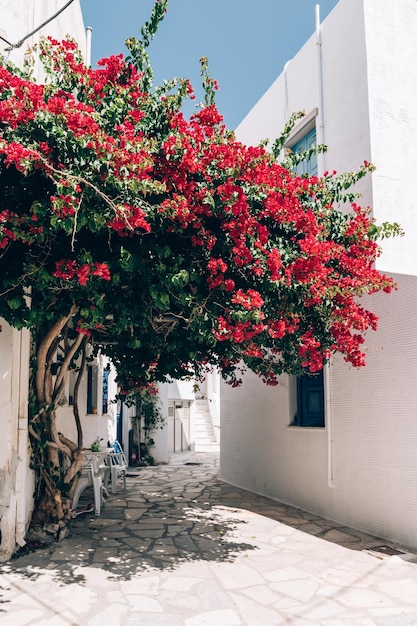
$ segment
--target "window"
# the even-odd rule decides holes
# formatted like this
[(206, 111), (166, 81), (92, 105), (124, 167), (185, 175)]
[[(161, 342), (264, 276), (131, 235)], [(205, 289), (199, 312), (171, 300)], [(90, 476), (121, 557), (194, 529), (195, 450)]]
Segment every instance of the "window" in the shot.
[[(316, 123), (318, 114), (318, 109), (314, 108), (293, 128), (285, 144), (285, 148), (295, 154), (299, 154), (307, 151), (317, 145)], [(296, 166), (294, 170), (298, 175), (318, 175), (318, 164), (317, 155), (312, 155), (311, 159), (304, 159)]]
[[(293, 425), (307, 427), (325, 427), (324, 402), (324, 377), (323, 370), (319, 372), (306, 374), (297, 378), (294, 385), (296, 389), (294, 394), (296, 403), (294, 420)], [(287, 148), (290, 148), (293, 153), (297, 154), (305, 152), (317, 144), (316, 126), (315, 126), (318, 110), (314, 109), (311, 113), (304, 118), (302, 125), (295, 128), (290, 139), (287, 144)], [(311, 158), (302, 160), (294, 169), (297, 174), (310, 176), (317, 175), (318, 171), (317, 155), (315, 153)], [(292, 410), (295, 406), (292, 404)]]
[(69, 390), (68, 403), (71, 407), (74, 403), (74, 394), (75, 386), (78, 374), (78, 373), (71, 369), (68, 376), (69, 380)]
[[(291, 147), (292, 153), (301, 153), (306, 151), (317, 144), (316, 131), (315, 127), (309, 131)], [(314, 154), (310, 159), (301, 161), (295, 168), (295, 171), (300, 175), (306, 174), (310, 176), (313, 175), (317, 175), (318, 170), (317, 155)]]
[(108, 410), (108, 397), (109, 399), (108, 393), (109, 371), (108, 369), (104, 369), (103, 373), (102, 386), (102, 412), (103, 414), (107, 414)]
[(97, 393), (98, 371), (98, 367), (95, 365), (89, 365), (87, 371), (87, 414), (93, 414), (97, 413)]
[(319, 372), (306, 374), (297, 378), (296, 385), (296, 412), (294, 425), (308, 427), (325, 427), (324, 402), (324, 380), (323, 369)]

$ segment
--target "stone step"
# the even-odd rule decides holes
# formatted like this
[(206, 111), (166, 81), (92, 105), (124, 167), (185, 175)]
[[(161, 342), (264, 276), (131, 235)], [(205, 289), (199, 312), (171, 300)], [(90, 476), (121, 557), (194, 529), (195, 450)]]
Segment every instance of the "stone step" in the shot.
[(195, 451), (198, 452), (218, 452), (219, 450), (219, 444), (217, 443), (196, 443), (195, 447)]
[(194, 406), (194, 417), (195, 451), (218, 451), (218, 445), (215, 434), (210, 413), (207, 399), (203, 398), (204, 399), (196, 399)]
[(201, 435), (207, 434), (208, 435), (212, 435), (214, 434), (214, 430), (212, 426), (211, 425), (207, 427), (205, 426), (194, 425), (194, 430), (196, 434), (198, 433)]
[(199, 431), (201, 432), (196, 432), (195, 435), (196, 440), (201, 441), (216, 441), (216, 437), (215, 436), (214, 431), (209, 432), (205, 431)]

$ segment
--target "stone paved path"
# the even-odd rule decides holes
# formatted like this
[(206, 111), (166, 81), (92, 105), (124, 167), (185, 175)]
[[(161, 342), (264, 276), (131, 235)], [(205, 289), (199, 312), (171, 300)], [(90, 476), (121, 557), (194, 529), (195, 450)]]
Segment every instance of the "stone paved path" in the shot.
[(141, 469), (127, 480), (127, 489), (109, 497), (101, 517), (86, 514), (73, 521), (69, 538), (47, 549), (40, 550), (0, 566), (0, 626), (42, 625), (55, 626), (193, 626), (284, 625), (307, 626), (417, 626), (417, 555), (378, 539), (220, 482), (216, 479), (218, 455), (210, 453), (190, 453), (173, 456), (170, 465)]

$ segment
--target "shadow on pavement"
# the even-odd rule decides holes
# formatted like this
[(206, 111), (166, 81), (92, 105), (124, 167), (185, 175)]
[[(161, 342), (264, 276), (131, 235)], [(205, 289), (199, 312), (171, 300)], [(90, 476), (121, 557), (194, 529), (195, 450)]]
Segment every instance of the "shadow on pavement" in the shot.
[[(0, 566), (0, 574), (14, 573), (25, 578), (35, 580), (40, 576), (49, 575), (54, 581), (63, 584), (87, 584), (86, 567), (91, 577), (91, 568), (106, 572), (109, 580), (128, 580), (137, 573), (163, 570), (172, 571), (185, 562), (206, 561), (232, 562), (237, 553), (257, 549), (252, 543), (233, 538), (239, 525), (245, 524), (244, 520), (233, 514), (228, 506), (221, 505), (222, 484), (215, 479), (196, 481), (196, 471), (203, 478), (208, 478), (203, 467), (186, 469), (187, 476), (177, 477), (178, 470), (165, 465), (157, 468), (146, 468), (136, 474), (128, 475), (126, 492), (120, 492), (108, 499), (101, 515), (97, 517), (90, 513), (71, 521), (70, 536), (60, 543), (55, 543), (43, 549), (39, 549)], [(88, 498), (80, 503), (80, 508), (88, 505)]]
[[(233, 562), (237, 555), (256, 552), (262, 547), (262, 521), (259, 516), (278, 522), (273, 531), (277, 536), (300, 531), (298, 541), (302, 540), (302, 532), (353, 550), (365, 550), (384, 557), (384, 548), (396, 550), (379, 539), (270, 499), (219, 481), (216, 476), (216, 466), (209, 457), (209, 462), (188, 462), (179, 460), (173, 465), (144, 468), (128, 475), (127, 489), (109, 497), (100, 518), (90, 514), (81, 515), (71, 522), (70, 536), (62, 542), (37, 551), (0, 566), (0, 574), (14, 574), (33, 580), (45, 576), (55, 583), (85, 585), (93, 578), (98, 581), (101, 575), (112, 581), (127, 581), (140, 574), (155, 571), (173, 571), (182, 564), (203, 561)], [(260, 534), (254, 538), (245, 527), (249, 522), (259, 520)]]

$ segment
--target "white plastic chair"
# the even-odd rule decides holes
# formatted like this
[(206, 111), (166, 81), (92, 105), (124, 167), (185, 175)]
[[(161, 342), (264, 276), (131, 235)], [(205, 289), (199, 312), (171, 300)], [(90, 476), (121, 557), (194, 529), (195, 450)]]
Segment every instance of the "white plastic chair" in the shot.
[(100, 516), (101, 508), (104, 502), (104, 493), (106, 490), (103, 481), (103, 474), (99, 468), (97, 460), (92, 458), (82, 468), (82, 472), (75, 489), (72, 501), (72, 511), (76, 510), (80, 497), (87, 487), (93, 487), (95, 511), (95, 515)]
[(128, 466), (127, 461), (123, 452), (110, 451), (107, 457), (110, 469), (111, 487), (111, 491), (113, 494), (117, 493), (117, 487), (116, 483), (118, 478), (121, 477), (123, 480), (123, 487), (126, 491), (126, 477)]
[(119, 441), (115, 440), (111, 445), (114, 451), (121, 454), (122, 456), (123, 462), (126, 467), (128, 467), (128, 463), (122, 447)]

